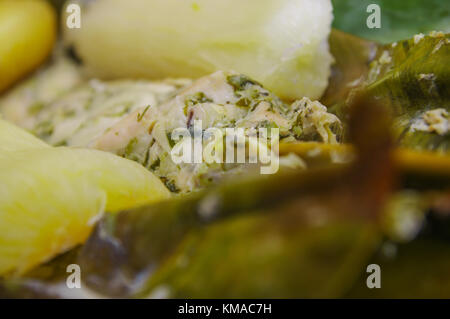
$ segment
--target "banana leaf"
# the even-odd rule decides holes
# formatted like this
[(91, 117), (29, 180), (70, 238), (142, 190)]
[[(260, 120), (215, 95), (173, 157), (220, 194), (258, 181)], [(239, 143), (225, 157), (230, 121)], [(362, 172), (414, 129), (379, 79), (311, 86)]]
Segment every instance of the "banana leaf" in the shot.
[[(448, 62), (450, 58), (449, 34), (435, 33), (428, 36), (418, 35), (411, 39), (382, 46), (339, 32), (335, 31), (331, 34), (330, 43), (330, 48), (336, 60), (329, 87), (322, 101), (330, 106), (330, 110), (344, 120), (348, 119), (349, 109), (355, 96), (362, 94), (375, 98), (390, 109), (395, 118), (394, 125), (394, 132), (399, 145), (417, 150), (428, 150), (443, 153), (448, 152), (450, 144), (450, 136), (448, 131), (439, 133), (434, 131), (418, 130), (414, 128), (414, 124), (421, 120), (426, 112), (437, 109), (442, 109), (448, 112), (450, 107), (450, 68)], [(357, 53), (348, 53), (353, 51)]]
[(355, 286), (345, 297), (350, 298), (444, 298), (446, 299), (450, 297), (450, 276), (448, 270), (450, 266), (450, 254), (449, 243), (437, 240), (427, 240), (419, 239), (407, 244), (395, 246), (396, 254), (392, 259), (382, 255), (375, 258), (369, 263), (379, 264), (382, 270), (381, 289), (367, 289), (365, 283), (367, 275), (361, 277), (359, 282)]
[[(419, 190), (423, 191), (438, 190), (445, 190), (450, 188), (450, 155), (446, 154), (437, 154), (434, 152), (413, 150), (406, 148), (396, 148), (392, 150), (392, 159), (397, 171), (399, 175), (399, 184), (402, 188)], [(294, 143), (280, 143), (280, 155), (296, 154), (306, 163), (309, 168), (335, 163), (350, 163), (355, 160), (357, 156), (355, 147), (350, 144), (328, 144), (313, 142), (298, 142)]]
[(450, 192), (446, 196), (441, 198), (441, 203), (431, 212), (427, 214), (423, 229), (415, 240), (401, 243), (397, 243), (390, 241), (385, 241), (378, 251), (371, 259), (370, 263), (379, 265), (382, 270), (381, 289), (365, 289), (365, 283), (367, 275), (363, 275), (344, 297), (352, 298), (450, 298), (450, 274), (448, 270), (450, 266)]
[[(314, 201), (309, 200), (303, 207), (299, 202), (283, 211), (291, 217), (278, 213), (264, 221), (258, 216), (244, 216), (217, 224), (188, 236), (177, 251), (149, 281), (139, 297), (152, 297), (164, 291), (168, 297), (184, 298), (189, 297), (237, 297), (244, 296), (260, 298), (319, 298), (354, 297), (403, 298), (407, 297), (446, 298), (450, 297), (450, 276), (447, 269), (450, 264), (449, 233), (450, 218), (446, 216), (435, 223), (439, 227), (445, 226), (441, 233), (430, 229), (430, 218), (418, 239), (408, 243), (397, 243), (379, 238), (381, 234), (376, 224), (346, 221), (329, 221), (318, 225), (303, 223), (297, 228), (294, 217), (313, 209)], [(366, 282), (367, 276), (366, 267), (370, 264), (380, 265), (382, 270), (382, 289), (368, 289)]]
[[(422, 39), (419, 37), (398, 43), (395, 47), (391, 46), (383, 50), (379, 59), (373, 63), (369, 76), (369, 80), (366, 90), (372, 95), (383, 100), (394, 112), (399, 117), (395, 124), (395, 128), (398, 133), (399, 141), (405, 147), (421, 150), (430, 150), (442, 152), (448, 152), (450, 144), (450, 132), (439, 134), (435, 132), (417, 131), (412, 128), (413, 124), (423, 116), (424, 112), (435, 109), (450, 110), (450, 67), (448, 63), (450, 57), (449, 34), (439, 36), (427, 36)], [(383, 54), (386, 59), (391, 61), (382, 65)]]
[[(332, 29), (329, 39), (330, 50), (336, 62), (332, 65), (331, 76), (329, 80), (329, 84), (325, 93), (321, 100), (324, 105), (331, 107), (345, 102), (350, 93), (353, 89), (361, 86), (367, 78), (370, 68), (370, 63), (374, 60), (381, 45), (377, 43), (362, 39), (347, 33), (334, 29)], [(338, 115), (343, 119), (347, 119), (350, 113), (339, 113)]]
[(138, 296), (143, 297), (152, 296), (162, 289), (166, 289), (168, 298), (235, 298), (239, 297), (260, 298), (334, 298), (342, 296), (355, 281), (355, 274), (359, 274), (379, 243), (380, 237), (373, 225), (361, 222), (342, 221), (326, 222), (323, 226), (302, 225), (298, 220), (300, 214), (314, 214), (310, 200), (302, 206), (291, 209), (290, 215), (279, 213), (264, 217), (257, 213), (228, 220), (194, 232), (185, 238), (176, 251), (150, 279)]

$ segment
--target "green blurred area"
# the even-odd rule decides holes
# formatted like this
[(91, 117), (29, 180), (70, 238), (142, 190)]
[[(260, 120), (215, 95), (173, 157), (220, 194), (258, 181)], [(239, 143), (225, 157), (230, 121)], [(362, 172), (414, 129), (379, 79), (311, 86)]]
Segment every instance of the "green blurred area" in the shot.
[[(387, 43), (409, 38), (418, 33), (426, 33), (434, 30), (439, 31), (450, 32), (450, 1), (446, 0), (332, 0), (334, 8), (334, 12), (335, 18), (333, 27), (371, 40)], [(371, 4), (378, 4), (381, 9), (381, 29), (368, 29), (366, 22), (368, 17), (367, 8)]]

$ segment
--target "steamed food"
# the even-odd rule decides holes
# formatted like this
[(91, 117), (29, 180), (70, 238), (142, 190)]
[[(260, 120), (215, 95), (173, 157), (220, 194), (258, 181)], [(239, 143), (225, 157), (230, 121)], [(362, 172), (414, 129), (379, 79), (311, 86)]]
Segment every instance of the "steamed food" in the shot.
[[(69, 12), (61, 8), (61, 35), (50, 59), (33, 74), (0, 95), (0, 296), (154, 298), (350, 298), (379, 297), (448, 298), (450, 294), (450, 226), (450, 103), (449, 34), (435, 31), (384, 45), (329, 28), (333, 18), (331, 0), (128, 0), (67, 1), (71, 9), (81, 6), (81, 28), (66, 22)], [(6, 20), (0, 20), (0, 61), (12, 62), (1, 46), (20, 42), (18, 35), (2, 42), (2, 21), (24, 18), (14, 10)], [(67, 289), (67, 265), (80, 266), (82, 289)], [(381, 267), (382, 289), (368, 289), (368, 264)], [(397, 1), (394, 8), (383, 1), (392, 14), (408, 18), (410, 6)], [(37, 62), (37, 53), (29, 49), (30, 62)], [(32, 39), (45, 48), (50, 36), (39, 42), (34, 35)], [(33, 2), (16, 0), (18, 7)], [(352, 21), (352, 8), (344, 18)]]
[(82, 83), (84, 78), (80, 69), (71, 59), (65, 56), (61, 56), (61, 51), (57, 49), (52, 58), (49, 65), (43, 66), (31, 76), (12, 88), (6, 93), (0, 96), (0, 113), (9, 121), (28, 130), (33, 130), (36, 120), (33, 116), (39, 112), (48, 104), (67, 93)]
[[(15, 109), (23, 110), (24, 115), (16, 123), (26, 128), (51, 145), (91, 148), (110, 152), (137, 162), (157, 175), (172, 192), (184, 193), (193, 191), (219, 181), (226, 175), (241, 174), (252, 165), (217, 163), (175, 163), (171, 155), (176, 144), (171, 135), (174, 130), (183, 128), (193, 132), (195, 121), (201, 121), (203, 131), (213, 127), (221, 130), (224, 137), (228, 128), (241, 128), (249, 136), (252, 130), (278, 128), (280, 135), (280, 142), (311, 141), (336, 144), (342, 136), (342, 122), (319, 102), (304, 98), (291, 104), (283, 101), (256, 81), (245, 75), (232, 72), (218, 71), (196, 80), (180, 79), (167, 79), (162, 81), (128, 80), (102, 81), (95, 79), (86, 82), (45, 104), (38, 98), (42, 95), (40, 87), (45, 87), (46, 78), (39, 75), (30, 83), (26, 83), (5, 97), (0, 103), (6, 109), (5, 118), (15, 122), (15, 115), (8, 106), (14, 101)], [(303, 167), (303, 162), (293, 154), (279, 161), (282, 167)], [(203, 140), (204, 149), (211, 142), (212, 136)], [(31, 90), (35, 98), (30, 99), (26, 92)], [(37, 110), (33, 109), (37, 102), (41, 107)]]

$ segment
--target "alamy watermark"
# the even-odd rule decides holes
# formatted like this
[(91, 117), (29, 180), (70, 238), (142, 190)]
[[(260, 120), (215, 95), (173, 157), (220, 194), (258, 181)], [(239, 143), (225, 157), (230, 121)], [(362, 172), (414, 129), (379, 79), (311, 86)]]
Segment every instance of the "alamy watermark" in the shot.
[(377, 4), (371, 4), (367, 7), (366, 12), (371, 14), (367, 17), (366, 24), (369, 29), (380, 29), (381, 27), (381, 9), (379, 5)]
[(70, 289), (76, 289), (74, 288), (80, 289), (81, 287), (81, 269), (79, 265), (77, 264), (71, 264), (66, 267), (66, 272), (71, 274), (67, 276), (66, 282), (66, 286)]
[(381, 288), (381, 267), (377, 264), (371, 264), (367, 266), (366, 272), (371, 274), (367, 277), (366, 284), (369, 289), (379, 288), (377, 289)]
[(72, 3), (67, 5), (66, 10), (67, 15), (68, 13), (66, 20), (66, 26), (70, 29), (77, 29), (81, 28), (81, 9), (79, 5), (77, 4)]
[(171, 151), (171, 157), (173, 162), (177, 164), (185, 163), (189, 164), (208, 163), (206, 164), (239, 163), (260, 164), (260, 174), (275, 174), (279, 168), (279, 141), (280, 137), (278, 128), (219, 128), (213, 127), (203, 130), (201, 120), (195, 120), (192, 129), (184, 128), (179, 128), (174, 130), (171, 135), (171, 139), (176, 143)]

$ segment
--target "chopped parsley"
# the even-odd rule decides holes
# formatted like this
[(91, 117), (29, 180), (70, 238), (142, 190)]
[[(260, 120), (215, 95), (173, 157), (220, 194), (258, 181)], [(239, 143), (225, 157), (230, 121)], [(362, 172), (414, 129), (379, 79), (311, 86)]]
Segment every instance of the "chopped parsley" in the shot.
[(30, 115), (35, 115), (41, 111), (42, 111), (45, 106), (42, 102), (37, 101), (28, 107), (28, 112)]
[(151, 164), (150, 169), (154, 171), (155, 170), (158, 168), (159, 168), (160, 164), (160, 160), (159, 158), (157, 159)]
[(284, 103), (276, 96), (265, 90), (261, 84), (251, 79), (244, 75), (229, 75), (227, 79), (228, 84), (233, 87), (235, 95), (238, 99), (235, 105), (242, 107), (248, 107), (253, 110), (262, 102), (266, 102), (270, 104), (271, 109), (275, 108), (280, 111), (285, 113), (289, 110)]
[(198, 104), (207, 103), (211, 103), (214, 101), (213, 100), (209, 98), (202, 92), (197, 92), (197, 93), (190, 95), (186, 96), (185, 101), (184, 114), (187, 115), (187, 110), (188, 108)]
[(179, 193), (180, 191), (175, 184), (176, 183), (172, 180), (170, 180), (165, 177), (161, 177), (161, 179), (165, 185), (171, 192), (175, 193)]
[(165, 135), (167, 136), (170, 147), (172, 147), (173, 148), (176, 144), (176, 142), (172, 139), (171, 134), (170, 132)]
[(139, 140), (135, 137), (136, 138), (131, 139), (127, 145), (125, 149), (124, 156), (125, 158), (129, 158), (130, 156), (133, 152), (134, 148), (136, 145), (138, 141)]
[(53, 123), (49, 120), (45, 120), (45, 121), (40, 122), (35, 128), (33, 132), (34, 134), (43, 139), (50, 137), (53, 133), (54, 131), (54, 127)]
[(231, 75), (227, 77), (227, 83), (233, 87), (235, 91), (241, 91), (247, 89), (248, 84), (249, 85), (257, 85), (263, 88), (263, 86), (259, 83), (255, 81), (244, 75)]
[(138, 113), (137, 117), (137, 121), (140, 122), (146, 113), (147, 111), (150, 107), (150, 105), (148, 105), (144, 110), (142, 113)]

